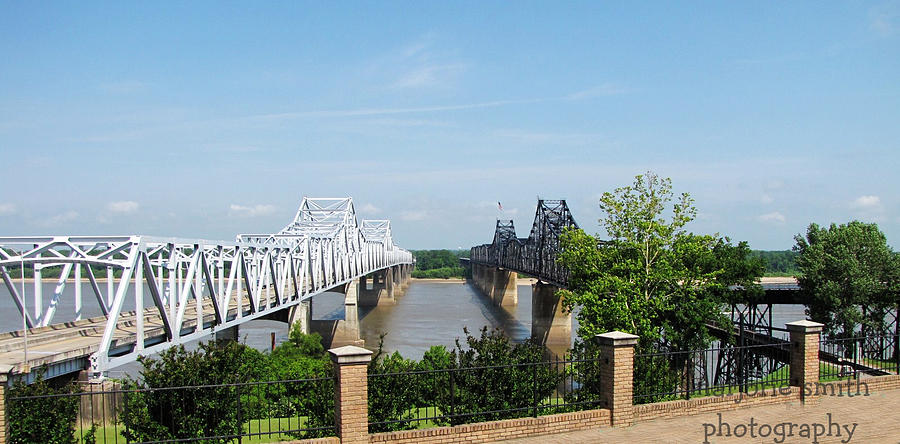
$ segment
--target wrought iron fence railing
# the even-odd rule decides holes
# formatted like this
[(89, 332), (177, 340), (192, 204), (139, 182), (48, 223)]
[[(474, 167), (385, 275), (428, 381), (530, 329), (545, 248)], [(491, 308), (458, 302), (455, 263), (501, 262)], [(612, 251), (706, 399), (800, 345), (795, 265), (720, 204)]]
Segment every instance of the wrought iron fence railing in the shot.
[(598, 408), (600, 403), (599, 358), (565, 358), (546, 361), (503, 365), (372, 374), (368, 375), (369, 399), (369, 432), (379, 432), (471, 423), (541, 415)]
[(44, 416), (57, 418), (60, 406), (76, 404), (76, 415), (68, 420), (75, 443), (116, 443), (219, 442), (261, 442), (308, 438), (335, 435), (334, 377), (320, 377), (307, 379), (157, 388), (132, 388), (110, 387), (98, 390), (77, 390), (73, 392), (30, 396), (11, 396), (7, 398), (10, 425), (29, 424)]
[(633, 400), (635, 404), (642, 404), (695, 397), (720, 396), (735, 393), (755, 393), (789, 386), (789, 352), (787, 343), (740, 346), (726, 346), (687, 351), (672, 351), (636, 354), (634, 360)]
[(819, 379), (824, 381), (848, 378), (858, 378), (868, 376), (879, 376), (891, 374), (900, 374), (900, 343), (898, 335), (870, 335), (858, 337), (823, 339), (820, 343)]

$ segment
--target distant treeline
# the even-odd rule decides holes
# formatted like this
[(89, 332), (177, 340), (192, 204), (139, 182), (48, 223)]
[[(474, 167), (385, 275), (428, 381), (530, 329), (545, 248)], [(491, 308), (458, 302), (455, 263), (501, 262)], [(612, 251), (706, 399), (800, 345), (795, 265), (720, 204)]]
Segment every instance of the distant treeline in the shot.
[(789, 250), (768, 251), (760, 250), (754, 250), (750, 253), (755, 257), (762, 258), (766, 265), (766, 270), (765, 274), (768, 276), (796, 276), (799, 272), (796, 265), (796, 259), (800, 253)]
[(465, 257), (469, 257), (470, 250), (412, 250), (412, 253), (416, 259), (416, 267), (412, 274), (413, 278), (460, 278), (465, 277), (465, 269), (459, 263), (459, 259)]

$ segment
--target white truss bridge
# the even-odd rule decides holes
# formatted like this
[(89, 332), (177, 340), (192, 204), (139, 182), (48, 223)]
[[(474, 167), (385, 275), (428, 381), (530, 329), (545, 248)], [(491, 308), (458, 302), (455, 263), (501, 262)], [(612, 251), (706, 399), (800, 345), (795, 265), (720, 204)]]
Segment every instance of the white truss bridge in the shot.
[[(385, 268), (414, 263), (411, 253), (394, 245), (389, 220), (364, 220), (359, 224), (351, 198), (304, 198), (292, 222), (276, 234), (239, 234), (234, 241), (187, 240), (139, 236), (70, 236), (0, 237), (0, 277), (19, 310), (21, 322), (18, 326), (1, 326), (9, 332), (0, 334), (0, 372), (27, 374), (36, 367), (47, 366), (47, 377), (88, 369), (92, 376), (100, 377), (109, 369), (179, 344), (202, 338), (297, 305), (311, 297)], [(83, 319), (84, 304), (97, 304), (103, 316)], [(74, 307), (74, 314), (60, 315), (62, 306)], [(44, 294), (47, 283), (55, 284), (52, 293)]]

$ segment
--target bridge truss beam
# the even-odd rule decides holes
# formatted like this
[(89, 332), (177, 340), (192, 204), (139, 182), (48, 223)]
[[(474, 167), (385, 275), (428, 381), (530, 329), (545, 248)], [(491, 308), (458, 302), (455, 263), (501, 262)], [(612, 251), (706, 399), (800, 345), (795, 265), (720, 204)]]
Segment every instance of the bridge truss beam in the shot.
[[(92, 295), (106, 319), (101, 338), (89, 346), (90, 373), (100, 376), (110, 368), (135, 360), (137, 356), (158, 352), (169, 347), (211, 335), (218, 331), (294, 306), (317, 294), (378, 270), (414, 262), (411, 253), (393, 245), (389, 221), (363, 221), (362, 227), (358, 226), (352, 199), (304, 199), (293, 222), (277, 233), (261, 235), (240, 235), (233, 242), (160, 238), (141, 236), (78, 236), (0, 237), (0, 275), (27, 328), (38, 329), (54, 325), (67, 286), (74, 285), (74, 316), (62, 321), (81, 321), (85, 290)], [(53, 269), (56, 285), (50, 298), (44, 298), (43, 276)], [(28, 303), (24, 284), (30, 280), (32, 302)], [(96, 275), (105, 271), (106, 285), (101, 285)], [(28, 372), (29, 362), (22, 362), (19, 371)], [(16, 277), (23, 280), (17, 289)]]

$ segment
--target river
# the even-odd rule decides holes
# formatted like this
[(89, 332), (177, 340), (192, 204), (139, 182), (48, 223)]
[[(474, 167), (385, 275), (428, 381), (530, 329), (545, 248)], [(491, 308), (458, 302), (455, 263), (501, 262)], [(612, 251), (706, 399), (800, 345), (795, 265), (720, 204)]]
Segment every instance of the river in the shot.
[[(399, 351), (406, 358), (420, 359), (431, 345), (444, 345), (450, 350), (458, 337), (464, 343), (464, 327), (477, 336), (480, 327), (499, 328), (514, 342), (523, 341), (531, 335), (531, 285), (518, 284), (518, 305), (510, 307), (495, 307), (473, 287), (462, 281), (441, 281), (413, 280), (405, 293), (397, 298), (395, 304), (360, 309), (360, 334), (369, 348), (377, 347), (380, 334), (385, 334), (384, 347), (387, 352)], [(271, 332), (276, 334), (276, 344), (287, 340), (287, 325), (278, 321), (257, 320), (240, 326), (240, 340), (259, 350), (268, 350), (271, 346)], [(343, 319), (344, 294), (329, 292), (313, 297), (313, 319)], [(21, 316), (4, 286), (0, 284), (0, 331), (20, 330), (23, 326)], [(802, 305), (778, 305), (773, 310), (773, 326), (783, 327), (785, 323), (805, 318)], [(66, 287), (54, 323), (74, 319), (74, 291), (71, 284)], [(83, 317), (99, 316), (100, 311), (90, 289), (85, 287)], [(110, 376), (136, 375), (139, 365), (129, 364), (110, 371)], [(52, 295), (55, 284), (45, 282), (43, 293), (45, 302)], [(123, 310), (134, 310), (134, 298), (127, 298)], [(33, 290), (26, 283), (27, 302), (32, 303)], [(146, 304), (151, 304), (148, 296)]]

